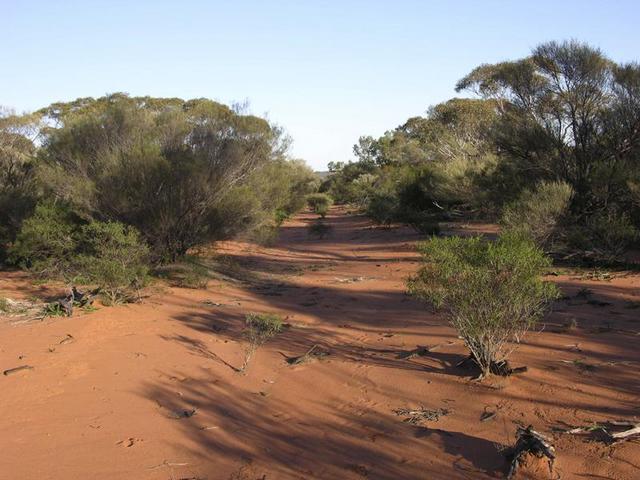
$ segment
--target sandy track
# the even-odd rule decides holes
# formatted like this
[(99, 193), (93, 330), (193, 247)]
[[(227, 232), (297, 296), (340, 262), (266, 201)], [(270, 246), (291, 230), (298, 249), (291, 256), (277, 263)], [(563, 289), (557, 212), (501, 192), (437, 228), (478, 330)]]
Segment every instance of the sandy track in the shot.
[[(207, 290), (169, 289), (146, 300), (143, 304), (101, 309), (94, 313), (18, 326), (0, 318), (0, 370), (28, 364), (35, 369), (0, 378), (0, 479), (247, 479), (450, 479), (503, 478), (506, 467), (499, 446), (512, 442), (517, 422), (552, 435), (558, 451), (557, 467), (563, 479), (593, 478), (626, 479), (640, 478), (640, 444), (629, 442), (612, 447), (577, 437), (553, 433), (554, 428), (640, 416), (640, 308), (640, 277), (628, 276), (605, 282), (556, 277), (570, 299), (558, 302), (542, 333), (530, 335), (512, 362), (530, 367), (525, 375), (479, 383), (472, 381), (470, 372), (454, 367), (464, 354), (463, 345), (443, 320), (405, 294), (404, 279), (418, 267), (414, 246), (419, 237), (408, 229), (374, 229), (367, 220), (335, 208), (327, 220), (335, 227), (330, 239), (310, 240), (305, 229), (311, 217), (303, 214), (287, 224), (276, 247), (266, 249), (232, 241), (221, 246), (237, 271), (242, 271), (246, 282), (211, 281)], [(292, 327), (258, 352), (244, 377), (232, 369), (241, 363), (243, 344), (239, 335), (245, 313), (269, 311), (281, 313)], [(404, 423), (392, 410), (419, 406), (450, 411), (448, 415), (419, 426)], [(44, 293), (19, 273), (2, 273), (0, 293)], [(284, 357), (300, 355), (315, 344), (330, 355), (305, 365), (289, 366)], [(427, 356), (398, 358), (418, 345), (439, 346)], [(520, 478), (549, 478), (546, 470), (532, 466)], [(593, 291), (590, 304), (574, 295), (585, 286)], [(491, 421), (480, 422), (483, 411), (498, 412)], [(574, 320), (578, 327), (567, 330), (559, 326)], [(60, 343), (69, 334), (74, 341)]]

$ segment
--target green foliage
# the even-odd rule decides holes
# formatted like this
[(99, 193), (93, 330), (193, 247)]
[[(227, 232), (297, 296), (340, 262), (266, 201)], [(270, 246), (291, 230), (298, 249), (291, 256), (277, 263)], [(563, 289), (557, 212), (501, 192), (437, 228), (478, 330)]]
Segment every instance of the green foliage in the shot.
[(263, 314), (254, 313), (246, 314), (245, 321), (245, 326), (244, 333), (248, 343), (245, 353), (243, 364), (239, 371), (244, 372), (247, 367), (249, 362), (258, 348), (282, 331), (283, 327), (283, 322), (280, 316), (273, 314), (261, 313)]
[(144, 283), (147, 273), (148, 248), (135, 229), (116, 222), (91, 222), (83, 224), (66, 208), (51, 204), (39, 204), (36, 208), (33, 216), (25, 220), (13, 246), (10, 251), (10, 258), (15, 262), (30, 270), (40, 277), (55, 278), (98, 285), (110, 303), (124, 300), (132, 288), (139, 287)]
[(23, 222), (22, 226), (9, 252), (10, 261), (30, 270), (40, 277), (55, 276), (66, 277), (71, 274), (73, 256), (77, 250), (79, 238), (73, 216), (67, 208), (52, 204), (39, 204), (35, 209), (34, 214)]
[(530, 56), (519, 60), (478, 67), (458, 83), (457, 89), (474, 91), (486, 99), (492, 99), (502, 105), (502, 113), (494, 131), (494, 141), (504, 161), (513, 163), (516, 171), (532, 182), (551, 177), (569, 184), (573, 188), (572, 211), (579, 217), (589, 214), (614, 202), (626, 201), (626, 181), (633, 172), (640, 145), (635, 127), (640, 121), (640, 66), (636, 64), (619, 65), (609, 59), (599, 50), (577, 41), (543, 43), (535, 48)]
[(147, 262), (149, 253), (147, 246), (142, 242), (139, 234), (134, 228), (115, 222), (92, 222), (81, 228), (81, 251), (77, 258), (78, 270), (91, 283), (98, 285), (102, 293), (111, 304), (129, 300), (132, 291), (141, 287), (146, 283), (148, 272)]
[(399, 205), (397, 196), (387, 193), (381, 193), (373, 196), (369, 202), (366, 209), (366, 214), (377, 223), (384, 226), (390, 226), (397, 217)]
[(485, 375), (490, 373), (492, 364), (506, 359), (514, 347), (512, 342), (519, 342), (525, 334), (545, 312), (550, 302), (557, 297), (558, 292), (554, 285), (542, 280), (541, 276), (551, 262), (531, 240), (516, 234), (505, 234), (493, 243), (480, 237), (464, 238), (457, 237), (433, 238), (420, 246), (424, 265), (409, 284), (412, 293), (443, 309), (469, 349), (473, 358)]
[(569, 240), (570, 246), (589, 253), (596, 261), (615, 262), (622, 262), (622, 255), (640, 236), (638, 229), (631, 223), (627, 215), (614, 212), (598, 212), (587, 219), (583, 224), (574, 226), (570, 231)]
[(400, 220), (413, 228), (417, 232), (424, 235), (438, 235), (440, 232), (440, 227), (438, 221), (438, 216), (428, 212), (420, 212), (408, 210), (401, 215)]
[(59, 302), (53, 302), (45, 305), (43, 309), (42, 314), (46, 317), (58, 317), (67, 316), (67, 313), (63, 307)]
[(324, 218), (328, 212), (333, 202), (332, 198), (328, 195), (324, 193), (316, 193), (307, 195), (306, 200), (309, 207), (313, 212), (319, 215)]
[(317, 189), (317, 177), (307, 166), (300, 162), (283, 160), (272, 162), (258, 169), (241, 184), (231, 189), (221, 200), (207, 221), (219, 226), (214, 239), (226, 239), (240, 236), (244, 236), (259, 243), (270, 244), (277, 239), (277, 229), (285, 219), (305, 206), (307, 195)]
[(571, 186), (563, 182), (540, 182), (533, 191), (528, 189), (523, 191), (518, 200), (506, 206), (502, 213), (501, 224), (505, 230), (521, 233), (533, 239), (537, 245), (543, 248), (551, 247), (559, 235), (558, 227), (566, 225), (566, 219), (573, 192)]
[(34, 168), (35, 164), (36, 147), (33, 141), (37, 122), (36, 116), (31, 115), (17, 116), (9, 112), (5, 112), (0, 109), (0, 262), (5, 258), (7, 245), (14, 240), (23, 220), (32, 213), (38, 195)]
[(236, 232), (244, 216), (223, 216), (218, 212), (225, 197), (235, 188), (245, 185), (253, 173), (283, 159), (287, 142), (280, 129), (255, 116), (238, 114), (222, 104), (204, 99), (186, 101), (175, 99), (131, 98), (120, 93), (95, 100), (83, 99), (67, 104), (55, 104), (40, 112), (57, 127), (44, 129), (45, 139), (40, 173), (49, 195), (65, 199), (82, 217), (123, 222), (137, 228), (150, 246), (154, 258), (162, 260), (173, 260), (185, 254), (191, 247), (226, 236), (228, 232)]

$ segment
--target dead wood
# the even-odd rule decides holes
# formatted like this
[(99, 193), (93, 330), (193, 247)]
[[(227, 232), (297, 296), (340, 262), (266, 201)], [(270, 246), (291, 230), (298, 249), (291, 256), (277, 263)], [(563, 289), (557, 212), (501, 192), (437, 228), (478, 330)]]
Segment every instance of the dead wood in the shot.
[(423, 407), (416, 409), (406, 409), (402, 408), (393, 410), (394, 413), (399, 416), (404, 416), (409, 417), (402, 421), (414, 425), (418, 425), (425, 421), (438, 421), (440, 417), (445, 416), (451, 413), (450, 410), (442, 408), (438, 409), (426, 409)]
[(604, 435), (597, 435), (597, 439), (606, 443), (610, 444), (631, 439), (636, 437), (640, 437), (640, 422), (620, 421), (608, 421), (610, 422), (598, 423), (583, 427), (576, 427), (563, 432), (567, 434), (593, 434), (599, 432)]
[(8, 376), (12, 374), (27, 370), (33, 370), (34, 368), (33, 366), (27, 365), (24, 365), (17, 367), (6, 370), (2, 373), (6, 376)]
[(330, 354), (325, 351), (319, 351), (318, 349), (321, 345), (315, 344), (306, 352), (303, 355), (291, 357), (286, 357), (286, 362), (290, 365), (298, 365), (306, 363), (314, 359), (322, 358)]
[(555, 448), (551, 445), (550, 440), (543, 435), (537, 432), (530, 425), (526, 428), (518, 427), (516, 434), (517, 439), (515, 445), (508, 452), (508, 458), (510, 458), (511, 463), (509, 471), (507, 475), (507, 479), (511, 479), (522, 461), (524, 456), (530, 454), (540, 458), (546, 457), (548, 460), (550, 473), (553, 473), (553, 466), (555, 459)]

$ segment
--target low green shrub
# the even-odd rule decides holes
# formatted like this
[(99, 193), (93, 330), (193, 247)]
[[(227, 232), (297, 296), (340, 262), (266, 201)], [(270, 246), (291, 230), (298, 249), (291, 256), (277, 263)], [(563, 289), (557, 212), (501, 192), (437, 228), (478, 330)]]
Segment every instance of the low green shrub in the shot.
[(246, 315), (245, 320), (245, 325), (244, 334), (248, 342), (245, 350), (245, 354), (242, 367), (240, 368), (240, 372), (244, 372), (257, 349), (266, 343), (270, 339), (282, 331), (283, 327), (283, 322), (280, 316), (274, 314), (260, 313), (251, 313)]
[(333, 201), (329, 195), (322, 193), (315, 193), (306, 196), (307, 204), (312, 211), (317, 214), (324, 218), (328, 212), (330, 207), (333, 203)]
[(24, 221), (9, 252), (9, 260), (13, 263), (29, 270), (41, 278), (50, 276), (65, 277), (71, 274), (74, 255), (78, 248), (79, 234), (76, 222), (69, 210), (61, 206), (50, 203), (37, 205), (32, 216)]
[(81, 273), (86, 276), (90, 283), (98, 285), (105, 298), (111, 303), (116, 303), (128, 300), (131, 296), (132, 291), (141, 287), (146, 283), (148, 272), (147, 262), (149, 251), (136, 229), (117, 222), (92, 222), (81, 228), (82, 252), (78, 257), (78, 266)]
[(267, 224), (259, 227), (252, 231), (249, 237), (251, 241), (263, 246), (270, 246), (274, 245), (277, 241), (279, 236), (279, 227), (276, 225), (271, 225)]
[(571, 247), (590, 253), (596, 260), (608, 262), (620, 261), (622, 255), (639, 237), (639, 233), (626, 214), (618, 214), (614, 212), (599, 212), (587, 218), (583, 225), (575, 226), (570, 232), (568, 240)]
[(509, 204), (503, 209), (501, 224), (504, 230), (518, 232), (526, 235), (533, 239), (536, 244), (544, 248), (551, 247), (560, 235), (558, 229), (566, 218), (573, 192), (571, 186), (563, 182), (540, 182), (534, 190), (525, 190), (516, 201)]
[(423, 235), (438, 235), (440, 232), (440, 226), (438, 221), (438, 217), (436, 214), (429, 212), (424, 212), (406, 211), (398, 218), (401, 222), (405, 223), (411, 227), (417, 232)]
[(396, 218), (398, 211), (398, 201), (396, 196), (388, 193), (381, 193), (373, 196), (370, 200), (367, 206), (366, 211), (367, 216), (377, 223), (384, 226), (390, 226)]
[(494, 242), (478, 237), (465, 238), (455, 237), (442, 238), (434, 237), (420, 245), (424, 264), (416, 275), (409, 282), (410, 292), (426, 300), (437, 308), (442, 308), (471, 353), (471, 357), (480, 368), (483, 376), (490, 374), (497, 364), (504, 361), (527, 332), (544, 313), (552, 300), (559, 294), (555, 285), (542, 280), (541, 276), (550, 265), (550, 261), (532, 241), (523, 235), (511, 233), (502, 236)]
[(94, 221), (86, 223), (75, 217), (65, 208), (55, 204), (40, 204), (36, 208), (33, 216), (25, 220), (10, 251), (10, 257), (13, 262), (31, 271), (41, 278), (59, 278), (76, 283), (84, 283), (98, 285), (107, 302), (119, 302), (130, 298), (132, 291), (145, 283), (147, 275), (148, 248), (135, 228), (126, 226), (117, 222), (100, 222)]

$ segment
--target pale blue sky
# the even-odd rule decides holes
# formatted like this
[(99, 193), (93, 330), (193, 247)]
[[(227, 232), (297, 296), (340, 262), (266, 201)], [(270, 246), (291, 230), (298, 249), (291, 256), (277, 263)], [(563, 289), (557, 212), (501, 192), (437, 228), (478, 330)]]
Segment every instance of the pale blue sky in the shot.
[(293, 154), (320, 170), (329, 162), (352, 158), (352, 146), (362, 134), (380, 135), (412, 116), (422, 114), (429, 106), (454, 96), (454, 83), (477, 64), (523, 57), (539, 42), (574, 38), (602, 48), (614, 61), (640, 60), (640, 1), (576, 1), (572, 0), (502, 1), (335, 0), (331, 1), (150, 1), (56, 1), (0, 0), (0, 104), (22, 111), (33, 110), (57, 101), (121, 91), (134, 95), (207, 97), (226, 102), (249, 100), (252, 113), (263, 114), (285, 127), (294, 140)]

